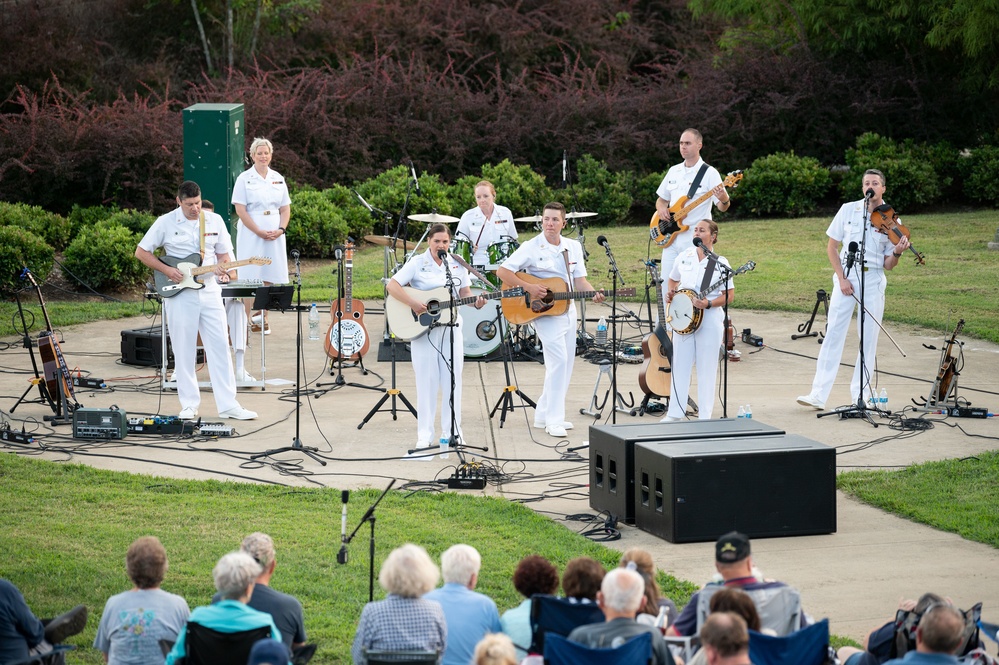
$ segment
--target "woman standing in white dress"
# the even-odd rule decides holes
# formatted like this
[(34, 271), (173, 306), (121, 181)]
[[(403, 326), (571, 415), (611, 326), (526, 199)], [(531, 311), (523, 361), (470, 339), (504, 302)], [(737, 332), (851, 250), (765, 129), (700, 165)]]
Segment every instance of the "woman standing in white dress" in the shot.
[[(250, 154), (254, 165), (242, 173), (237, 179), (233, 189), (232, 202), (239, 218), (236, 243), (237, 258), (244, 259), (256, 256), (271, 258), (271, 264), (263, 266), (246, 265), (240, 271), (242, 280), (261, 280), (266, 285), (288, 283), (288, 268), (286, 242), (286, 233), (290, 218), (290, 198), (284, 177), (269, 167), (273, 153), (272, 142), (263, 138), (255, 138), (250, 147)], [(263, 325), (265, 335), (270, 333), (266, 312), (262, 312), (263, 321), (255, 317), (254, 325)], [(253, 301), (246, 299), (247, 314)]]

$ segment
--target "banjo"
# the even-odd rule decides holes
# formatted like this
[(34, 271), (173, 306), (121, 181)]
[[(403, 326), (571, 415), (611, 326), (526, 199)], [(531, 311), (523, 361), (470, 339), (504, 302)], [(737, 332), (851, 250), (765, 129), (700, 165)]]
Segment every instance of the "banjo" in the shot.
[[(697, 330), (702, 320), (703, 310), (695, 307), (692, 301), (704, 298), (707, 294), (723, 284), (729, 278), (723, 277), (700, 292), (696, 292), (692, 289), (679, 289), (674, 295), (670, 302), (665, 320), (670, 323), (675, 333), (683, 335), (691, 334)], [(756, 266), (755, 261), (750, 261), (733, 271), (732, 276), (739, 275), (754, 270)]]

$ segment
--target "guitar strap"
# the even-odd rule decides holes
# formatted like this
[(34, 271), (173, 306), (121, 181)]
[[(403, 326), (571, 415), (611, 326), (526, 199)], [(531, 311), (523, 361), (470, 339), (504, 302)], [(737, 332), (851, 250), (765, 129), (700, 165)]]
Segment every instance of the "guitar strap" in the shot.
[(574, 283), (571, 274), (570, 263), (569, 265), (568, 257), (569, 251), (567, 247), (561, 252), (563, 257), (566, 269), (567, 279), (567, 285), (569, 290), (572, 291), (574, 288)]
[(709, 166), (704, 162), (696, 175), (687, 194), (687, 199), (692, 199), (697, 191), (702, 180)]
[(706, 292), (712, 281), (715, 270), (716, 262), (716, 257), (708, 255), (708, 262), (704, 272), (701, 285), (699, 291), (703, 297), (707, 296)]
[(475, 275), (479, 279), (486, 284), (488, 290), (497, 290), (488, 280), (486, 276), (470, 265), (458, 254), (448, 253), (453, 258), (471, 274)]
[[(484, 231), (490, 220), (489, 218), (485, 218), (485, 219), (478, 235), (473, 245), (477, 248), (482, 235)], [(495, 207), (493, 212), (495, 214)]]
[(205, 254), (205, 219), (204, 212), (203, 210), (199, 213), (200, 241), (200, 250), (201, 262), (203, 265)]

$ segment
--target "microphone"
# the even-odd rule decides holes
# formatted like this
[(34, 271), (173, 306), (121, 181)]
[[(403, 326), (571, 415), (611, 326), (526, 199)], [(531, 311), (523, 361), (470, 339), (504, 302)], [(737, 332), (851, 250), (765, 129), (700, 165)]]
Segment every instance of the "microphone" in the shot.
[(337, 556), (337, 562), (340, 564), (347, 564), (347, 540), (346, 536), (347, 522), (347, 507), (349, 496), (349, 490), (342, 490), (341, 497), (342, 501), (341, 524), (341, 548)]
[(445, 250), (441, 249), (442, 250), (438, 250), (437, 255), (441, 260), (445, 260), (449, 253)]
[(334, 261), (338, 261), (342, 260), (344, 251), (345, 251), (345, 247), (341, 245), (336, 245), (333, 249), (334, 257)]
[(411, 174), (415, 187), (417, 195), (421, 194), (420, 186), (415, 169), (415, 167), (412, 161), (410, 161)]
[(355, 190), (351, 189), (350, 191), (354, 194), (363, 206), (370, 212), (375, 212), (372, 206)]
[(849, 273), (853, 266), (857, 258), (857, 254), (859, 249), (857, 241), (850, 242), (846, 259), (846, 272)]
[(870, 187), (865, 193), (865, 200), (868, 200), (874, 197), (874, 190)]
[(703, 241), (698, 237), (694, 237), (693, 241), (693, 245), (696, 247), (701, 248), (705, 255), (715, 257), (717, 260), (717, 255), (713, 252), (705, 247)]
[(597, 239), (597, 243), (605, 248), (609, 250), (609, 244), (606, 237), (604, 235), (600, 235)]
[(300, 258), (300, 250), (298, 249), (293, 249), (290, 251), (290, 255), (293, 259), (297, 259), (296, 260)]

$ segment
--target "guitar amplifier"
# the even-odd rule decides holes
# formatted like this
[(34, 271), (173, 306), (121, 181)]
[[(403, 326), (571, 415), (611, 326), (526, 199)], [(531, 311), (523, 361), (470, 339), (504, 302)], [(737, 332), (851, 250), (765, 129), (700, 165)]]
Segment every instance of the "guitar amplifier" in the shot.
[[(121, 363), (129, 365), (158, 367), (162, 366), (162, 354), (161, 329), (158, 325), (153, 327), (121, 331)], [(174, 359), (169, 332), (167, 338), (167, 369), (174, 369)], [(198, 348), (196, 363), (201, 364), (205, 362), (204, 349)]]
[(73, 413), (73, 437), (79, 439), (123, 439), (127, 434), (127, 416), (125, 412), (114, 408), (109, 409), (89, 408), (78, 408)]

